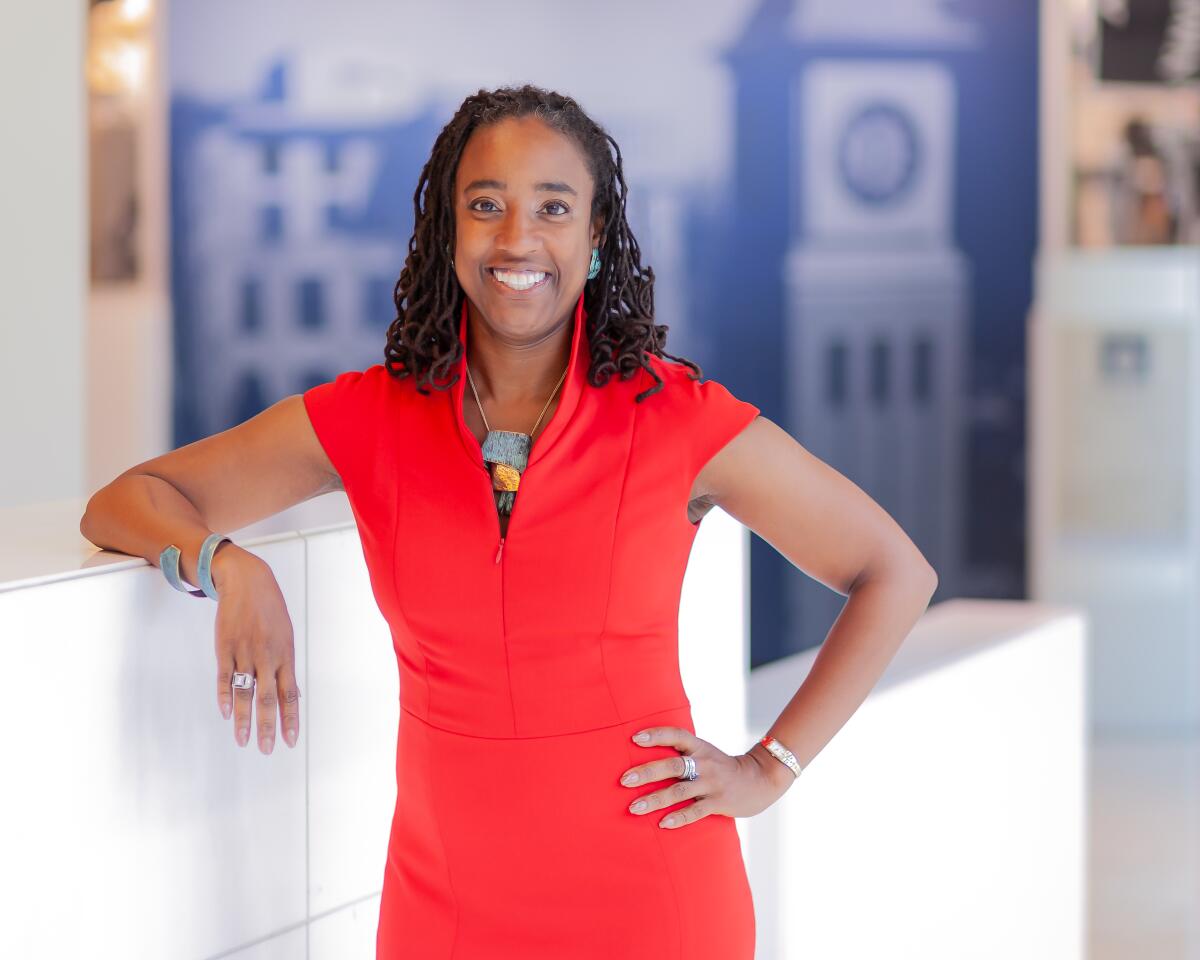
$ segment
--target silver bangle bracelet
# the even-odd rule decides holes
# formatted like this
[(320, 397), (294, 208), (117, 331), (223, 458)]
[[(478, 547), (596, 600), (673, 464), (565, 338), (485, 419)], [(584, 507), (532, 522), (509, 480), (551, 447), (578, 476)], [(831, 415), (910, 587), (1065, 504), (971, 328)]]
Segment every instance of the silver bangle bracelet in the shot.
[(767, 735), (760, 739), (760, 743), (774, 756), (791, 769), (795, 777), (799, 777), (803, 769), (796, 759), (793, 753), (785, 747), (774, 737)]

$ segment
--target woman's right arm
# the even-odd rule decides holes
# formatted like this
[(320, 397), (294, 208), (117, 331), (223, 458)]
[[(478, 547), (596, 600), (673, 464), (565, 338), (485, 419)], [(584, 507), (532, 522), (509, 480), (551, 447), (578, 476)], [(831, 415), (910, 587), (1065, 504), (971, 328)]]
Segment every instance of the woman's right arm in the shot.
[[(180, 548), (180, 576), (195, 586), (200, 546), (210, 533), (236, 530), (328, 491), (341, 489), (340, 479), (315, 434), (300, 395), (292, 395), (236, 426), (132, 467), (92, 495), (80, 523), (80, 533), (100, 548), (141, 556), (156, 567), (161, 550), (173, 543)], [(280, 591), (269, 566), (255, 555), (227, 541), (218, 547), (212, 559), (212, 577), (220, 598), (217, 616), (218, 705), (224, 716), (235, 713), (235, 734), (242, 745), (248, 739), (251, 692), (239, 690), (234, 698), (229, 683), (233, 669), (256, 673), (260, 749), (269, 754), (274, 738), (275, 702), (283, 701), (285, 734), (298, 734), (292, 628)]]
[[(170, 482), (160, 476), (140, 473), (125, 473), (92, 496), (80, 524), (80, 531), (90, 542), (103, 549), (142, 557), (157, 566), (161, 551), (167, 544), (174, 544), (180, 548), (179, 575), (187, 584), (195, 586), (199, 583), (197, 566), (201, 544), (212, 532), (195, 505)], [(257, 557), (229, 542), (219, 545), (212, 558), (211, 569), (214, 584), (220, 594), (231, 566), (244, 568)]]
[[(326, 492), (341, 488), (340, 480), (312, 428), (301, 395), (292, 395), (236, 426), (131, 467), (91, 496), (80, 523), (80, 534), (99, 547), (141, 557), (156, 565), (162, 549), (172, 542), (181, 549), (180, 572), (184, 580), (196, 585), (199, 548), (211, 531), (234, 531)], [(214, 554), (213, 577), (219, 591), (217, 558), (246, 554), (225, 543)]]

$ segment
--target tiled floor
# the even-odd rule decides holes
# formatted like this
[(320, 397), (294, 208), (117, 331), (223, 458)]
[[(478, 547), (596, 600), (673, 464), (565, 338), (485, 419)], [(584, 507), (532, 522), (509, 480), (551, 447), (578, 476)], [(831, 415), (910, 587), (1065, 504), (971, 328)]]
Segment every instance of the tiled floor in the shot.
[(1200, 960), (1200, 739), (1134, 738), (1094, 738), (1091, 755), (1089, 829), (1089, 960)]

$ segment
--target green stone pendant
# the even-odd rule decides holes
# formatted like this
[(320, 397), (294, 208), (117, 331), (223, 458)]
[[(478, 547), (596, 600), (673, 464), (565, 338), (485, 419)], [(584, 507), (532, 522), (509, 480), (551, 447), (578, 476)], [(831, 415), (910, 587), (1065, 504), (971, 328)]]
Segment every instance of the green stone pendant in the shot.
[(489, 430), (482, 447), (483, 460), (488, 464), (499, 512), (504, 515), (511, 515), (521, 475), (527, 466), (532, 439), (530, 435), (512, 431)]

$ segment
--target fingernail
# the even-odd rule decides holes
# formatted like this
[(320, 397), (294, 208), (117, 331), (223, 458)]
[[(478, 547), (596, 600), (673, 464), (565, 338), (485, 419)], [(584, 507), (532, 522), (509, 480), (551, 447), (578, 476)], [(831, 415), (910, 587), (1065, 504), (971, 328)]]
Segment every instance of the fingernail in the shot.
[(245, 746), (248, 740), (248, 728), (239, 728), (237, 732), (237, 740), (240, 746)]
[(660, 822), (660, 827), (668, 828), (674, 825), (675, 821), (674, 817), (668, 817), (661, 821)]
[(270, 753), (273, 745), (273, 738), (270, 736), (265, 736), (260, 739), (259, 744), (261, 752), (266, 753)]
[(649, 740), (649, 734), (644, 731), (637, 733), (633, 736), (633, 740), (640, 743), (644, 743)]
[(294, 747), (296, 740), (296, 732), (288, 727), (284, 732), (285, 741), (289, 744), (287, 745)]
[(638, 774), (635, 772), (631, 772), (624, 775), (621, 779), (621, 783), (627, 785), (637, 782), (638, 778)]
[(230, 715), (231, 711), (231, 705), (227, 702), (222, 702), (220, 705), (220, 711), (224, 719), (228, 719)]
[(639, 812), (645, 809), (646, 805), (645, 801), (635, 801), (630, 807), (631, 812)]

